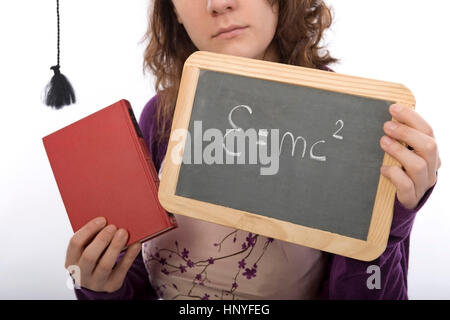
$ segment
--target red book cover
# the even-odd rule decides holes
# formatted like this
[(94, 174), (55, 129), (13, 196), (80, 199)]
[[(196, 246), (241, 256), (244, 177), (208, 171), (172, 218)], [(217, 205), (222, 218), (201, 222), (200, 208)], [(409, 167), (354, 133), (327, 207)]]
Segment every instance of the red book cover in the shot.
[(106, 217), (108, 223), (127, 230), (130, 238), (123, 250), (137, 241), (143, 242), (178, 226), (173, 216), (162, 207), (158, 199), (159, 178), (129, 102), (123, 99), (51, 134), (42, 139), (57, 185), (74, 232), (78, 230), (89, 221), (98, 216)]

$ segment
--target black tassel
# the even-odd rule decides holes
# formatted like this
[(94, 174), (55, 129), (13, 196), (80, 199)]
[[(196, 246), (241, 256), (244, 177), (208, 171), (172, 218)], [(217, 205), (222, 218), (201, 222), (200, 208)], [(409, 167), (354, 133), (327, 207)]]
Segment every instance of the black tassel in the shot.
[(61, 109), (64, 105), (69, 105), (76, 102), (75, 94), (72, 86), (66, 76), (60, 73), (60, 67), (61, 66), (57, 65), (50, 68), (54, 71), (54, 75), (48, 84), (46, 88), (46, 95), (45, 102), (46, 100), (46, 105), (54, 107), (57, 109)]
[(57, 10), (57, 65), (53, 66), (50, 69), (54, 70), (54, 75), (50, 81), (47, 85), (45, 89), (45, 104), (60, 110), (64, 105), (69, 105), (76, 102), (75, 94), (72, 86), (66, 77), (60, 71), (60, 23), (59, 4), (59, 0), (56, 0)]

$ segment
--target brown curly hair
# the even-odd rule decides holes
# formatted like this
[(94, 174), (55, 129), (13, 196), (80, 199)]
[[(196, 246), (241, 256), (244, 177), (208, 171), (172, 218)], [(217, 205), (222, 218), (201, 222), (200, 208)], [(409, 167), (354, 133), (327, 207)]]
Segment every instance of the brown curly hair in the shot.
[[(155, 89), (158, 95), (157, 120), (157, 128), (155, 136), (157, 144), (168, 140), (184, 63), (191, 54), (198, 50), (189, 37), (183, 25), (179, 24), (171, 0), (153, 0), (153, 6), (149, 5), (148, 10), (149, 24), (142, 41), (148, 41), (144, 54), (143, 71), (149, 70), (156, 76)], [(338, 59), (331, 57), (328, 50), (321, 52), (324, 47), (319, 46), (325, 30), (332, 25), (332, 16), (331, 9), (321, 0), (266, 0), (272, 6), (278, 1), (279, 11), (278, 23), (275, 35), (272, 41), (276, 43), (281, 63), (312, 68), (326, 68), (329, 64), (336, 63)]]

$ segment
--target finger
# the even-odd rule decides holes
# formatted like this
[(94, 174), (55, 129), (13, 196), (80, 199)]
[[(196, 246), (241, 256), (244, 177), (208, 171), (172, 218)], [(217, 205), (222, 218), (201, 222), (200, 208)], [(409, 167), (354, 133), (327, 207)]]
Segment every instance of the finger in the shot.
[(86, 246), (100, 230), (104, 227), (106, 223), (106, 219), (103, 217), (97, 217), (86, 224), (82, 227), (76, 232), (74, 234), (70, 240), (66, 254), (65, 267), (67, 270), (68, 266), (77, 264)]
[(416, 129), (421, 132), (429, 136), (434, 137), (433, 129), (418, 113), (409, 107), (404, 105), (394, 104), (390, 106), (389, 110), (392, 116), (398, 121), (411, 127)]
[(428, 175), (431, 179), (434, 176), (438, 166), (438, 154), (437, 145), (435, 139), (415, 129), (403, 124), (389, 121), (385, 123), (384, 127), (384, 131), (391, 137), (398, 140), (402, 141), (406, 143), (414, 149), (415, 153), (421, 157), (427, 162)]
[(382, 166), (381, 169), (381, 173), (393, 183), (397, 190), (397, 197), (400, 202), (408, 209), (414, 209), (416, 205), (417, 199), (416, 195), (414, 182), (408, 176), (401, 168), (394, 166)]
[(93, 273), (93, 277), (99, 281), (103, 282), (107, 280), (110, 275), (118, 257), (122, 249), (124, 248), (128, 238), (128, 232), (124, 229), (120, 229), (115, 233), (113, 238), (110, 244), (97, 265)]
[(117, 229), (114, 225), (109, 225), (104, 228), (86, 248), (83, 252), (78, 263), (83, 274), (89, 276), (91, 275), (99, 260), (102, 254), (110, 243)]
[(141, 243), (137, 242), (128, 247), (125, 253), (121, 259), (118, 263), (111, 275), (109, 280), (114, 284), (119, 284), (123, 283), (127, 273), (137, 256), (141, 251)]
[(415, 187), (420, 191), (428, 185), (428, 173), (427, 162), (422, 158), (418, 155), (408, 149), (397, 141), (390, 138), (386, 136), (383, 136), (380, 142), (380, 144), (384, 151), (385, 151), (399, 161), (405, 169), (407, 173), (414, 183)]

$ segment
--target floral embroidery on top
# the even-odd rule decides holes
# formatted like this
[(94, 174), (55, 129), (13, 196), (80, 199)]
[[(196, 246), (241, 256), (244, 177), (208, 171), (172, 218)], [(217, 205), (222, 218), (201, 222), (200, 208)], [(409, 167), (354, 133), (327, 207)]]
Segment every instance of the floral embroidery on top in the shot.
[[(181, 274), (187, 272), (187, 268), (195, 270), (190, 289), (186, 292), (180, 292), (180, 289), (173, 283), (170, 285), (179, 292), (171, 299), (176, 299), (182, 297), (186, 297), (192, 299), (209, 300), (211, 296), (206, 293), (202, 295), (194, 293), (194, 289), (199, 289), (207, 283), (209, 283), (208, 274), (209, 269), (212, 268), (215, 262), (235, 256), (241, 255), (243, 258), (238, 261), (234, 275), (230, 280), (230, 286), (228, 290), (221, 290), (221, 296), (213, 295), (218, 299), (223, 299), (225, 295), (231, 295), (232, 299), (237, 299), (235, 292), (239, 287), (240, 281), (251, 280), (257, 276), (257, 272), (258, 264), (269, 246), (275, 240), (272, 238), (267, 238), (259, 255), (254, 250), (260, 236), (256, 234), (248, 233), (243, 243), (239, 244), (234, 252), (226, 255), (220, 255), (223, 243), (229, 238), (233, 236), (232, 243), (236, 244), (238, 237), (238, 228), (227, 235), (219, 242), (212, 245), (217, 248), (218, 255), (201, 260), (196, 261), (190, 258), (190, 248), (181, 248), (178, 241), (174, 241), (175, 249), (169, 249), (165, 248), (161, 249), (156, 247), (154, 251), (145, 262), (154, 261), (158, 263), (161, 267), (160, 272), (166, 275), (177, 273)], [(157, 285), (156, 289), (160, 297), (164, 297), (164, 292), (168, 284)], [(238, 278), (240, 274), (242, 277)]]

